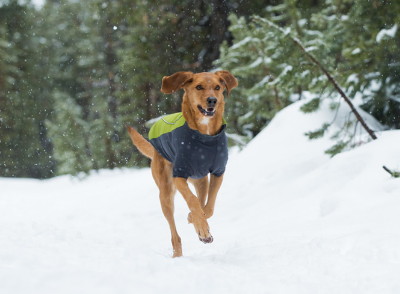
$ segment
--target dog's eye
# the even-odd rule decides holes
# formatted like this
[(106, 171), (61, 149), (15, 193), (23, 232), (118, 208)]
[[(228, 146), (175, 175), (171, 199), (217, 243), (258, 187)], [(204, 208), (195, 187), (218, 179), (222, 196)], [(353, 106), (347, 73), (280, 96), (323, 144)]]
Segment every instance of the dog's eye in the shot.
[(220, 90), (220, 86), (218, 84), (215, 88), (215, 90)]
[(196, 88), (197, 90), (201, 90), (204, 89), (201, 85), (197, 85)]

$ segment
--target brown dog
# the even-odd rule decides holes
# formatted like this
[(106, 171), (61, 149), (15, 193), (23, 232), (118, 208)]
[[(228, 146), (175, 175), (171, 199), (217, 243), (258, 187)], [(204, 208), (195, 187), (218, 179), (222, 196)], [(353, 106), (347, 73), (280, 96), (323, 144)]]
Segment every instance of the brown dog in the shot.
[[(200, 240), (206, 243), (210, 243), (214, 240), (210, 233), (207, 219), (213, 215), (217, 193), (222, 183), (227, 157), (227, 145), (224, 130), (225, 126), (223, 118), (224, 108), (224, 90), (230, 91), (238, 85), (236, 78), (227, 71), (218, 71), (213, 73), (205, 72), (195, 74), (191, 72), (179, 72), (163, 78), (161, 90), (163, 93), (170, 94), (182, 88), (184, 92), (182, 104), (182, 113), (166, 116), (153, 126), (149, 134), (149, 142), (132, 127), (127, 127), (133, 143), (139, 150), (143, 154), (152, 160), (151, 169), (153, 177), (160, 191), (160, 198), (162, 210), (169, 224), (172, 237), (173, 257), (182, 256), (182, 249), (181, 240), (176, 229), (174, 217), (174, 195), (177, 189), (183, 196), (190, 210), (188, 221), (193, 224)], [(193, 194), (188, 185), (188, 180), (194, 185), (197, 197)], [(168, 129), (171, 126), (173, 130)]]

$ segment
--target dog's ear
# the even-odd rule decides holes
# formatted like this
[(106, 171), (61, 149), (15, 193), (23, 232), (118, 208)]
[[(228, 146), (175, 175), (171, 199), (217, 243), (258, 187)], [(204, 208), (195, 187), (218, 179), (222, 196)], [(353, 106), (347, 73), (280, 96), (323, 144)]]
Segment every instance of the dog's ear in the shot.
[(228, 96), (229, 94), (229, 92), (234, 88), (238, 86), (238, 82), (236, 78), (228, 71), (218, 71), (214, 73), (219, 76), (222, 80), (227, 90)]
[(170, 76), (164, 76), (162, 80), (162, 84), (161, 91), (162, 92), (166, 94), (170, 94), (175, 92), (184, 86), (184, 84), (190, 81), (193, 77), (193, 73), (191, 72), (178, 72)]

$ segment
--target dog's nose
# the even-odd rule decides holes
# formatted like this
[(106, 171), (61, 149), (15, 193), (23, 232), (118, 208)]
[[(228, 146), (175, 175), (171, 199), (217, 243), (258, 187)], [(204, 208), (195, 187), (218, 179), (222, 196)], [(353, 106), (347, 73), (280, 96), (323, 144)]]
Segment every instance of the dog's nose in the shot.
[(207, 100), (207, 107), (214, 108), (217, 102), (217, 98), (215, 97), (208, 97)]

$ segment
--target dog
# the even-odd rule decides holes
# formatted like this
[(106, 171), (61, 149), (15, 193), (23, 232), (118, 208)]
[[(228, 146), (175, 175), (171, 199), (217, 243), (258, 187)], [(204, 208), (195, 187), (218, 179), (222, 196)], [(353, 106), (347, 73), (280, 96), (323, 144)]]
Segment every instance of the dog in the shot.
[[(200, 73), (184, 72), (178, 72), (169, 76), (163, 76), (161, 91), (167, 95), (184, 88), (184, 94), (182, 100), (181, 113), (168, 115), (159, 120), (151, 127), (148, 141), (132, 127), (128, 126), (128, 131), (133, 143), (143, 155), (151, 159), (151, 171), (155, 182), (159, 189), (159, 194), (162, 210), (171, 230), (171, 238), (173, 250), (173, 257), (182, 257), (182, 248), (181, 239), (177, 232), (174, 217), (174, 196), (177, 190), (181, 193), (189, 208), (188, 222), (193, 224), (200, 240), (205, 243), (211, 243), (213, 240), (207, 220), (213, 215), (216, 198), (222, 183), (228, 157), (227, 140), (224, 129), (226, 124), (223, 117), (225, 104), (224, 97), (224, 91), (228, 93), (239, 84), (237, 80), (229, 71), (201, 72)], [(197, 196), (190, 189), (188, 183), (193, 183)]]

